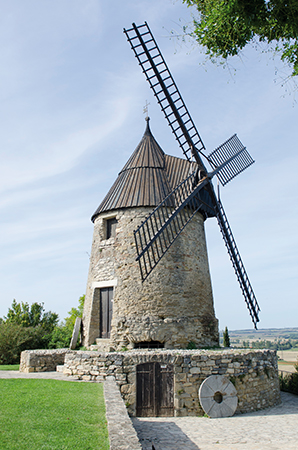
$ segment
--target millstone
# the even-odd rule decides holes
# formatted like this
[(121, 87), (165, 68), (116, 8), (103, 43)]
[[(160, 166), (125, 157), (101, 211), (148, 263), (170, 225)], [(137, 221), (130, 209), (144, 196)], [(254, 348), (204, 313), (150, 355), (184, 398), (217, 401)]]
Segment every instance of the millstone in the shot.
[(212, 375), (204, 380), (199, 389), (199, 397), (201, 405), (206, 414), (208, 414), (211, 418), (226, 417), (233, 416), (237, 408), (238, 401), (237, 392), (234, 386), (225, 376), (219, 375)]

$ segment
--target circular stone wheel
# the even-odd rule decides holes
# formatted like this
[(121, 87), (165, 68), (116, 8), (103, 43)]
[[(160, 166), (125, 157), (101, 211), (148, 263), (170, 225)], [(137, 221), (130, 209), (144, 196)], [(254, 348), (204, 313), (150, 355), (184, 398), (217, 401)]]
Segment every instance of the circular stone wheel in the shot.
[(202, 407), (206, 414), (208, 414), (211, 418), (228, 417), (233, 416), (236, 410), (238, 401), (237, 392), (234, 386), (225, 376), (219, 375), (211, 375), (203, 381), (199, 389), (199, 399)]

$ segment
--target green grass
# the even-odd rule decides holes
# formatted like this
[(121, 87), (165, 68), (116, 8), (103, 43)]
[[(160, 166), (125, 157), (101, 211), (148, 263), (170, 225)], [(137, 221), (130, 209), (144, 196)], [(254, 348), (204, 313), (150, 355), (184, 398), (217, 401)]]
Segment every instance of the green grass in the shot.
[(5, 371), (9, 370), (18, 371), (19, 369), (19, 364), (15, 364), (17, 365), (0, 365), (0, 370), (5, 370)]
[(103, 385), (96, 383), (83, 383), (53, 380), (17, 379), (0, 379), (1, 402), (0, 411), (0, 450), (7, 450), (71, 450), (108, 450), (109, 448), (103, 393)]
[(296, 363), (297, 362), (291, 361), (287, 361), (280, 359), (282, 360), (278, 360), (278, 364), (286, 365), (290, 365), (294, 366)]

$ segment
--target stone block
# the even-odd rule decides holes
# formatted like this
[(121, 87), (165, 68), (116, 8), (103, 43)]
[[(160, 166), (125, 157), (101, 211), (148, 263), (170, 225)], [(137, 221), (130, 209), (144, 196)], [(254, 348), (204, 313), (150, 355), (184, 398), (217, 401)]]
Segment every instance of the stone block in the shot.
[(185, 383), (187, 379), (187, 375), (184, 373), (177, 373), (175, 376), (176, 381), (179, 382), (185, 381)]
[(85, 381), (90, 381), (91, 379), (91, 375), (82, 375), (81, 379)]

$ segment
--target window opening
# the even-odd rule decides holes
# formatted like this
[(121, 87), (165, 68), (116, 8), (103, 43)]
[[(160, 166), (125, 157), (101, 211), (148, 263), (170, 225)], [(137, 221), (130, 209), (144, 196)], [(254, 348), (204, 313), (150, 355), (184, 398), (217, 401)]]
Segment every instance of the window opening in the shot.
[(111, 237), (115, 237), (116, 235), (116, 230), (117, 222), (118, 222), (116, 218), (106, 219), (106, 239), (110, 239)]
[(149, 349), (164, 348), (164, 343), (157, 341), (142, 341), (144, 342), (139, 342), (134, 344), (134, 348), (138, 349), (145, 348)]

